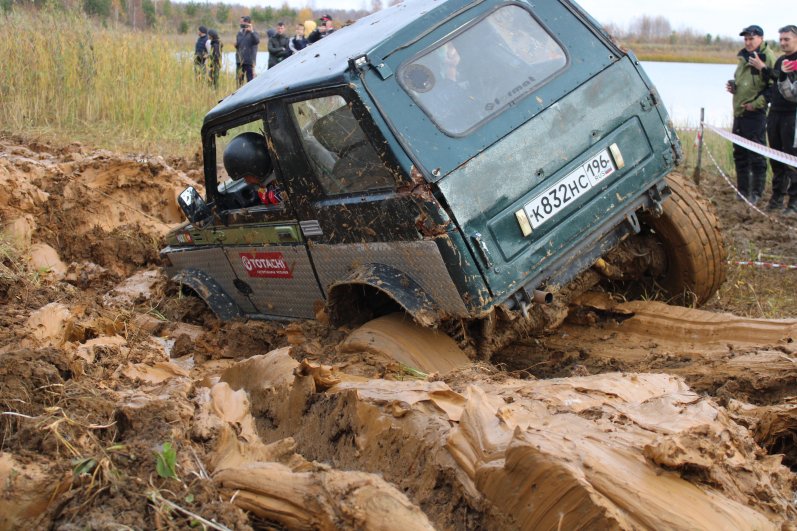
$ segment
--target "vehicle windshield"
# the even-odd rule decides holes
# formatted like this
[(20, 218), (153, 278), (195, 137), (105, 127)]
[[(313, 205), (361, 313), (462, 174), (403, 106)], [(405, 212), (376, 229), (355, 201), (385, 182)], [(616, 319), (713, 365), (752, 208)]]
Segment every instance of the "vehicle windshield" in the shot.
[(427, 51), (399, 69), (399, 82), (431, 119), (445, 132), (452, 135), (462, 135), (486, 119), (497, 114), (521, 98), (525, 97), (566, 66), (568, 60), (565, 51), (526, 10), (518, 6), (512, 5), (500, 8), (453, 38)]

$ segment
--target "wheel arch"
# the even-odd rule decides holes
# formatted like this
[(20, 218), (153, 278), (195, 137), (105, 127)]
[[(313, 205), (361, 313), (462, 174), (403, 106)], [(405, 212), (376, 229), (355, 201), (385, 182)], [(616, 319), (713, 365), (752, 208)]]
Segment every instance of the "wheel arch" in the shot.
[(219, 319), (226, 321), (242, 317), (243, 313), (237, 304), (210, 275), (202, 271), (193, 269), (185, 269), (173, 276), (171, 280), (179, 284), (180, 286), (188, 288), (197, 294), (208, 306)]
[(439, 307), (434, 300), (411, 276), (389, 265), (373, 263), (361, 266), (344, 279), (334, 283), (328, 288), (327, 307), (331, 323), (336, 326), (353, 326), (382, 315), (400, 310), (411, 316), (418, 324), (428, 327), (436, 327), (442, 318)]

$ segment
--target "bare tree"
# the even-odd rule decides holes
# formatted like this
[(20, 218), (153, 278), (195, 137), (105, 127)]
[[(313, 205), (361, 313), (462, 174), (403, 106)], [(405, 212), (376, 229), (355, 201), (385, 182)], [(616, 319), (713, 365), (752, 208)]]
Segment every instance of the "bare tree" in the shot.
[(630, 25), (629, 32), (631, 36), (642, 41), (661, 41), (669, 39), (673, 32), (671, 25), (668, 19), (661, 16), (653, 17), (644, 15), (633, 20)]

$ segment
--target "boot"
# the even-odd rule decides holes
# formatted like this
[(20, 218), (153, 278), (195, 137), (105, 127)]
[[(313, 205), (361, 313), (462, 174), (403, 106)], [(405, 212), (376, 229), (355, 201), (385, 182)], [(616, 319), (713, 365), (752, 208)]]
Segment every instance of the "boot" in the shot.
[(780, 211), (783, 207), (783, 194), (773, 191), (772, 195), (767, 206), (767, 211)]
[(797, 196), (790, 196), (788, 204), (784, 210), (784, 213), (793, 217), (797, 215)]

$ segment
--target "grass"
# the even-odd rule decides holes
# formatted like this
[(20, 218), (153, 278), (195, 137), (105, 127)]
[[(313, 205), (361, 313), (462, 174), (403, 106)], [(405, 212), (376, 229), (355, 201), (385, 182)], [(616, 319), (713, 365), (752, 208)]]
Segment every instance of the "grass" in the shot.
[(705, 63), (736, 64), (738, 59), (736, 55), (740, 46), (733, 48), (729, 47), (707, 46), (672, 45), (653, 43), (630, 42), (624, 43), (624, 47), (633, 51), (641, 61)]
[[(0, 17), (0, 28), (5, 36), (25, 36), (0, 40), (0, 52), (4, 65), (0, 70), (0, 122), (4, 130), (65, 142), (78, 141), (103, 148), (169, 155), (192, 155), (200, 146), (200, 129), (205, 113), (227, 94), (235, 90), (234, 75), (222, 72), (218, 89), (214, 89), (203, 79), (196, 79), (191, 48), (175, 39), (153, 33), (131, 31), (122, 26), (103, 28), (80, 14), (42, 10), (35, 15), (17, 10)], [(44, 31), (30, 31), (31, 27), (48, 29)]]
[[(736, 238), (735, 224), (741, 222), (735, 217), (720, 221), (724, 224), (726, 244), (729, 254), (728, 277), (715, 296), (705, 308), (717, 311), (731, 312), (737, 315), (754, 318), (776, 319), (781, 318), (794, 318), (797, 305), (797, 270), (769, 270), (749, 266), (735, 265), (735, 261), (757, 260), (788, 263), (794, 263), (795, 258), (790, 256), (770, 256), (766, 248), (772, 241), (763, 239), (747, 242), (743, 239)], [(705, 145), (730, 180), (735, 183), (735, 168), (733, 158), (733, 144), (706, 130), (704, 137)], [(701, 190), (711, 202), (719, 199), (713, 194), (727, 193), (728, 188), (705, 150), (702, 165)], [(680, 130), (678, 134), (684, 151), (684, 162), (678, 169), (691, 178), (697, 161), (697, 149), (694, 131)], [(759, 214), (751, 214), (750, 222), (760, 222)], [(771, 168), (768, 172), (767, 190), (771, 189)], [(728, 208), (727, 202), (723, 208)]]
[[(700, 163), (701, 173), (701, 179), (705, 179), (707, 174), (716, 175), (720, 179), (715, 166), (711, 159), (711, 155), (727, 175), (733, 176), (734, 161), (733, 156), (733, 144), (706, 129), (703, 136), (704, 147)], [(676, 130), (683, 150), (683, 160), (677, 169), (690, 178), (694, 177), (695, 170), (698, 164), (697, 126)], [(770, 175), (767, 180), (772, 180)], [(768, 170), (769, 175), (772, 172)]]

